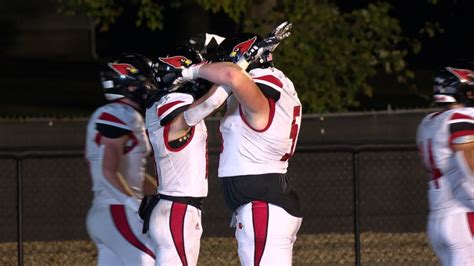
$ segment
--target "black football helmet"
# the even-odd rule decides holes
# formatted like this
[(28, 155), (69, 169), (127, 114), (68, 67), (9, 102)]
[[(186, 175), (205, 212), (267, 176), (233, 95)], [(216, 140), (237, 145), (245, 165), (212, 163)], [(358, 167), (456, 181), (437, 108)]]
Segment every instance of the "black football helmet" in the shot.
[[(218, 47), (217, 50), (217, 61), (220, 61), (237, 63), (240, 59), (246, 53), (250, 50), (252, 46), (263, 41), (262, 37), (257, 34), (253, 33), (241, 33), (236, 36), (224, 39)], [(254, 68), (263, 68), (272, 67), (273, 63), (268, 56), (271, 51), (266, 51), (260, 56), (251, 61), (247, 70), (250, 70)]]
[(130, 53), (131, 54), (124, 54), (107, 62), (100, 72), (101, 83), (107, 100), (111, 101), (123, 98), (128, 98), (143, 107), (147, 94), (158, 89), (154, 78), (151, 60), (142, 55)]
[(444, 67), (436, 74), (433, 80), (433, 99), (435, 103), (439, 105), (457, 103), (466, 104), (464, 105), (472, 106), (474, 102), (474, 69), (472, 65), (463, 64), (455, 67)]
[(177, 79), (181, 76), (181, 70), (195, 64), (203, 62), (204, 60), (200, 53), (197, 50), (190, 46), (180, 46), (174, 51), (166, 56), (160, 57), (158, 59), (153, 65), (154, 75), (156, 81), (158, 85), (158, 90), (172, 91), (176, 90), (180, 84)]
[(191, 94), (196, 99), (200, 97), (209, 90), (212, 85), (210, 82), (200, 79), (189, 81), (184, 81), (180, 79), (181, 75), (181, 70), (195, 64), (203, 62), (204, 60), (202, 56), (197, 50), (190, 46), (179, 46), (176, 50), (164, 57), (159, 57), (157, 61), (153, 65), (153, 69), (155, 80), (158, 86), (158, 90), (150, 95), (147, 99), (146, 108), (150, 107), (155, 102), (165, 95), (171, 92), (179, 92)]

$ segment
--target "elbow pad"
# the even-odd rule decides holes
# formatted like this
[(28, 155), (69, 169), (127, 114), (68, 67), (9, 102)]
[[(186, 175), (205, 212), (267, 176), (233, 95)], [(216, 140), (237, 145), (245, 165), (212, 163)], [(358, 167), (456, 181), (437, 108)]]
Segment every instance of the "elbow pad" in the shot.
[(227, 98), (230, 95), (231, 91), (229, 88), (223, 86), (219, 86), (213, 94), (207, 99), (198, 105), (192, 107), (185, 111), (183, 114), (185, 121), (188, 126), (194, 126), (200, 122), (215, 110), (222, 105), (222, 104)]

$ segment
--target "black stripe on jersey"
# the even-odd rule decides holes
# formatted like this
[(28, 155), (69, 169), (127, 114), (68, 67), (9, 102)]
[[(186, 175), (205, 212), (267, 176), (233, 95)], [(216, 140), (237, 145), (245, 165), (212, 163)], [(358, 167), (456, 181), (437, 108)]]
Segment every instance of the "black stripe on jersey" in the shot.
[(256, 82), (257, 85), (266, 97), (272, 99), (276, 102), (279, 100), (281, 94), (280, 93), (278, 90), (276, 90), (270, 86), (267, 85), (262, 83)]
[(100, 123), (96, 123), (96, 127), (97, 131), (99, 131), (101, 135), (105, 136), (105, 137), (114, 139), (128, 134), (132, 132), (131, 131), (126, 129), (121, 128), (110, 125)]
[(173, 111), (168, 115), (160, 120), (160, 125), (163, 126), (164, 126), (170, 122), (178, 115), (182, 112), (184, 112), (189, 106), (190, 105), (185, 105), (183, 106), (178, 108)]
[(474, 123), (464, 122), (459, 122), (457, 123), (451, 123), (450, 126), (450, 133), (453, 134), (461, 131), (472, 130), (470, 131), (474, 130)]

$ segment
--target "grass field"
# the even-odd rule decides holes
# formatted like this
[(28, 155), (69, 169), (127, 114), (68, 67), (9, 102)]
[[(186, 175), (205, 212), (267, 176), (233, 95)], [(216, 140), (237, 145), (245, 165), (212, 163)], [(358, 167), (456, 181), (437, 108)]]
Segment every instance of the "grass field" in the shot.
[[(438, 265), (434, 255), (429, 247), (424, 233), (403, 233), (399, 234), (383, 233), (363, 233), (361, 237), (361, 259), (362, 265)], [(354, 239), (352, 234), (321, 234), (313, 235), (303, 234), (298, 237), (294, 249), (294, 265), (354, 265)], [(24, 265), (95, 265), (96, 251), (94, 244), (89, 241), (52, 241), (48, 242), (24, 242)], [(238, 265), (239, 263), (236, 251), (236, 241), (232, 238), (207, 237), (202, 239), (199, 265)], [(0, 243), (0, 265), (17, 265), (17, 243)]]

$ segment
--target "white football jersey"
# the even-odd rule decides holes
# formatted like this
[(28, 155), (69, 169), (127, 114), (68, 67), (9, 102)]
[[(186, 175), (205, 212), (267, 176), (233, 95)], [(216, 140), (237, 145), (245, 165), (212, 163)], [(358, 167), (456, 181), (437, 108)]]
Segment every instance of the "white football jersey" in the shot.
[(464, 160), (459, 160), (451, 146), (454, 142), (459, 144), (469, 142), (467, 138), (474, 137), (474, 132), (468, 127), (474, 127), (474, 109), (470, 108), (457, 108), (427, 115), (420, 124), (417, 131), (417, 143), (422, 161), (430, 177), (428, 183), (428, 203), (432, 214), (451, 214), (469, 211), (469, 205), (473, 206), (474, 202), (474, 186), (469, 183), (469, 177), (464, 170), (467, 166)]
[(177, 112), (182, 112), (184, 108), (192, 103), (193, 99), (191, 95), (182, 93), (171, 93), (164, 96), (158, 101), (153, 104), (146, 112), (146, 126), (153, 149), (158, 179), (159, 180), (158, 193), (170, 196), (183, 197), (206, 197), (208, 192), (207, 167), (208, 163), (207, 150), (207, 129), (203, 120), (191, 128), (191, 133), (189, 139), (183, 140), (187, 143), (178, 148), (170, 147), (168, 139), (169, 123)]
[(144, 178), (146, 158), (150, 151), (150, 147), (146, 133), (142, 115), (130, 105), (117, 101), (105, 105), (97, 109), (90, 118), (87, 128), (86, 145), (86, 149), (85, 156), (89, 163), (92, 177), (92, 189), (94, 192), (94, 203), (113, 204), (121, 204), (107, 190), (102, 182), (107, 182), (102, 171), (103, 149), (101, 142), (102, 135), (96, 128), (97, 125), (106, 125), (115, 128), (130, 131), (128, 134), (129, 139), (126, 145), (122, 159), (119, 166), (119, 172), (125, 179), (130, 186), (139, 189), (141, 188)]
[(274, 97), (269, 97), (270, 112), (268, 124), (264, 129), (258, 130), (252, 128), (247, 122), (241, 111), (241, 107), (233, 95), (227, 99), (227, 111), (220, 123), (220, 130), (223, 140), (223, 149), (221, 153), (219, 163), (218, 176), (222, 177), (271, 173), (286, 173), (289, 159), (294, 152), (298, 137), (301, 121), (302, 110), (300, 101), (293, 84), (281, 71), (275, 68), (255, 69), (249, 72), (255, 82), (267, 96), (272, 93)]

